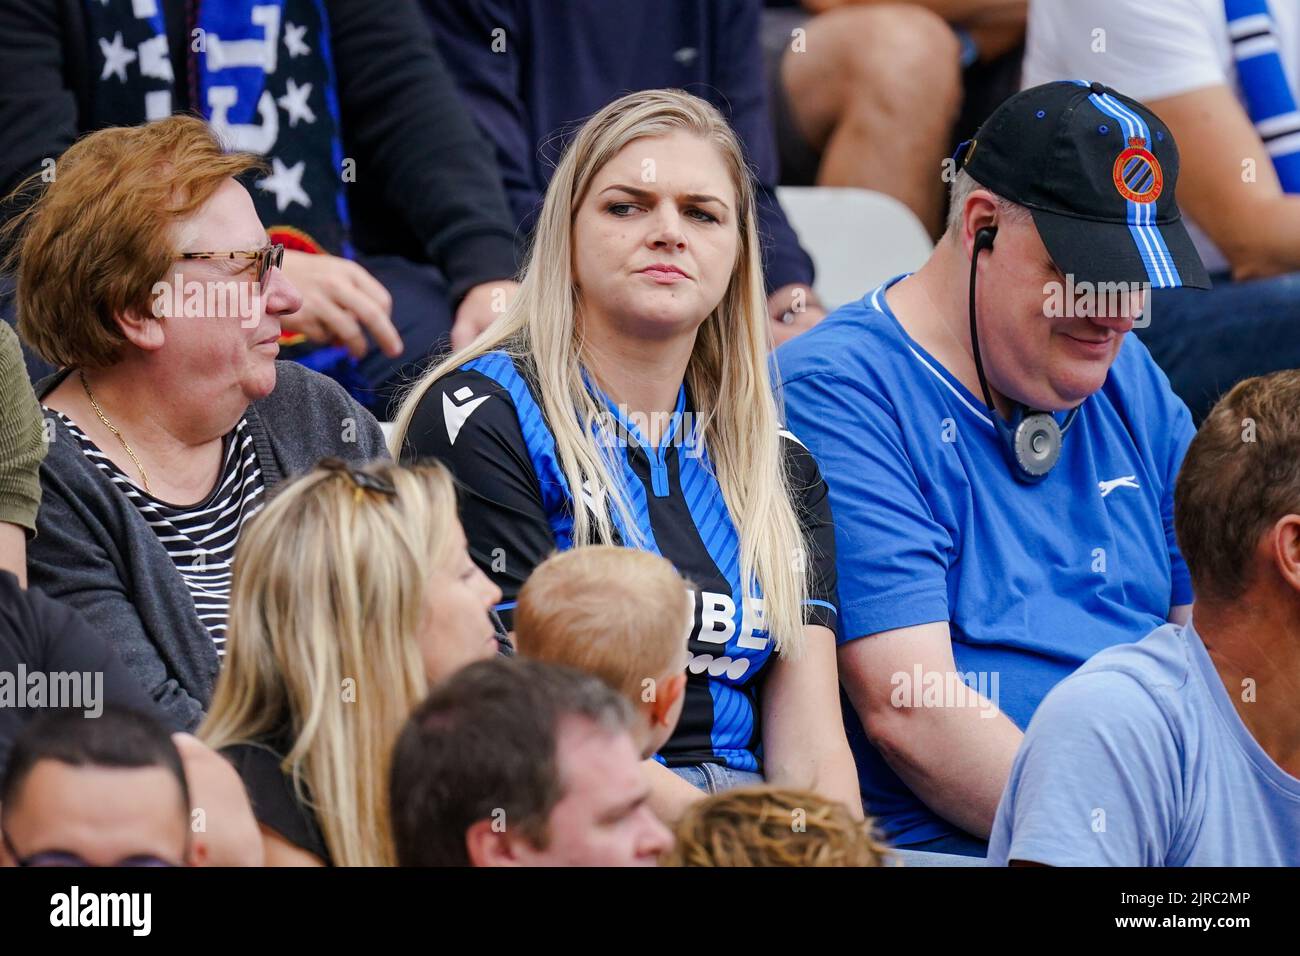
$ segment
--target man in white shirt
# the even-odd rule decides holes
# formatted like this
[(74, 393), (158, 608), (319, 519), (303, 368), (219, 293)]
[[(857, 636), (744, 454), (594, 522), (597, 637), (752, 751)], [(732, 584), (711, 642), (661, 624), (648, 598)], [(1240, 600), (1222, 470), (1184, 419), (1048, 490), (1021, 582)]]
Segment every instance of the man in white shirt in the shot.
[(1199, 422), (1217, 397), (1242, 378), (1300, 365), (1300, 152), (1300, 114), (1294, 108), (1300, 93), (1300, 7), (1292, 0), (1098, 0), (1031, 0), (1023, 81), (1026, 87), (1057, 79), (1083, 77), (1098, 80), (1146, 103), (1168, 126), (1180, 146), (1182, 168), (1177, 198), (1215, 287), (1209, 294), (1158, 289), (1150, 297), (1150, 325), (1137, 331)]

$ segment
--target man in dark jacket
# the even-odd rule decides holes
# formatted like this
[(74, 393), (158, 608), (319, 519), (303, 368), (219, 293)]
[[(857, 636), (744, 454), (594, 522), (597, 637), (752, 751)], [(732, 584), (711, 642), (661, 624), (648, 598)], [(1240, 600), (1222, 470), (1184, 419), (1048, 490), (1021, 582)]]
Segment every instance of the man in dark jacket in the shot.
[(500, 0), (423, 0), (440, 50), (454, 74), (481, 129), (493, 140), (512, 211), (522, 233), (530, 230), (568, 130), (618, 96), (637, 89), (680, 88), (704, 98), (724, 112), (744, 145), (758, 180), (758, 219), (774, 337), (778, 343), (812, 326), (825, 314), (812, 292), (813, 266), (776, 201), (777, 159), (767, 111), (759, 34), (760, 0), (665, 0), (653, 4), (635, 0)]
[[(57, 157), (81, 134), (111, 125), (134, 125), (186, 110), (201, 113), (231, 147), (263, 155), (268, 169), (244, 181), (275, 241), (285, 243), (284, 274), (303, 292), (303, 308), (286, 322), (312, 367), (331, 370), (381, 413), (401, 372), (446, 342), (450, 325), (477, 329), (488, 322), (512, 295), (516, 265), (513, 227), (487, 145), (467, 114), (414, 3), (374, 3), (363, 0), (198, 0), (0, 0), (0, 193), (7, 193), (32, 173), (47, 182), (57, 175)], [(341, 348), (318, 349), (311, 343), (341, 343), (355, 360), (350, 363)], [(0, 212), (7, 220), (27, 202), (24, 197)]]

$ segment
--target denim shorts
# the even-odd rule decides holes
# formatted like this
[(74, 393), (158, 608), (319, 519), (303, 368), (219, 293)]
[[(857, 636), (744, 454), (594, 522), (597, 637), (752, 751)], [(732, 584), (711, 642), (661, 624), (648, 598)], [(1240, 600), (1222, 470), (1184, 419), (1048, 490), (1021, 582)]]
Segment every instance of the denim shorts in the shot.
[(669, 768), (677, 775), (698, 789), (710, 794), (714, 794), (738, 787), (765, 783), (763, 776), (757, 772), (738, 770), (714, 763), (703, 763), (695, 765)]

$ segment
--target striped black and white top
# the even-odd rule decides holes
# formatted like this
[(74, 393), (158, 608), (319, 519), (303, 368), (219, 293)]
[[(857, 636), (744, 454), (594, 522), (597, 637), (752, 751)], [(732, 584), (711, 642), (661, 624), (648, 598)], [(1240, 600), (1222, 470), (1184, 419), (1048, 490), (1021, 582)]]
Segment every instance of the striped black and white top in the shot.
[(264, 484), (251, 435), (243, 418), (226, 438), (220, 475), (212, 493), (204, 500), (193, 505), (179, 506), (169, 504), (140, 489), (113, 463), (77, 425), (61, 413), (55, 412), (76, 438), (85, 454), (137, 508), (168, 554), (191, 594), (197, 615), (212, 636), (219, 656), (224, 656), (234, 550), (243, 524), (264, 504)]

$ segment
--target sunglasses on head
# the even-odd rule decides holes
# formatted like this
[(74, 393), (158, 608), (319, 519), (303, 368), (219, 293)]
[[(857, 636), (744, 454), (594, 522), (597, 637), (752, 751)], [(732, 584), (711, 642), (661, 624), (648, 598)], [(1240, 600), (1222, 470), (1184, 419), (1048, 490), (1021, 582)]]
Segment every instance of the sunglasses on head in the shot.
[(271, 268), (281, 268), (284, 252), (284, 244), (274, 243), (257, 250), (220, 252), (191, 252), (179, 254), (181, 260), (222, 259), (244, 259), (257, 260), (256, 282), (261, 283)]
[[(396, 499), (398, 494), (395, 486), (389, 479), (357, 468), (338, 458), (332, 457), (320, 460), (318, 467), (349, 479), (354, 485), (356, 500), (359, 502), (363, 492), (367, 491), (379, 494), (390, 499)], [(488, 613), (502, 654), (513, 656), (515, 652), (509, 637), (509, 633), (496, 610), (492, 609)]]
[(330, 457), (320, 461), (317, 467), (347, 477), (356, 488), (359, 496), (362, 491), (372, 492), (391, 499), (397, 498), (397, 490), (392, 481), (385, 477), (371, 473), (356, 467), (338, 458)]

